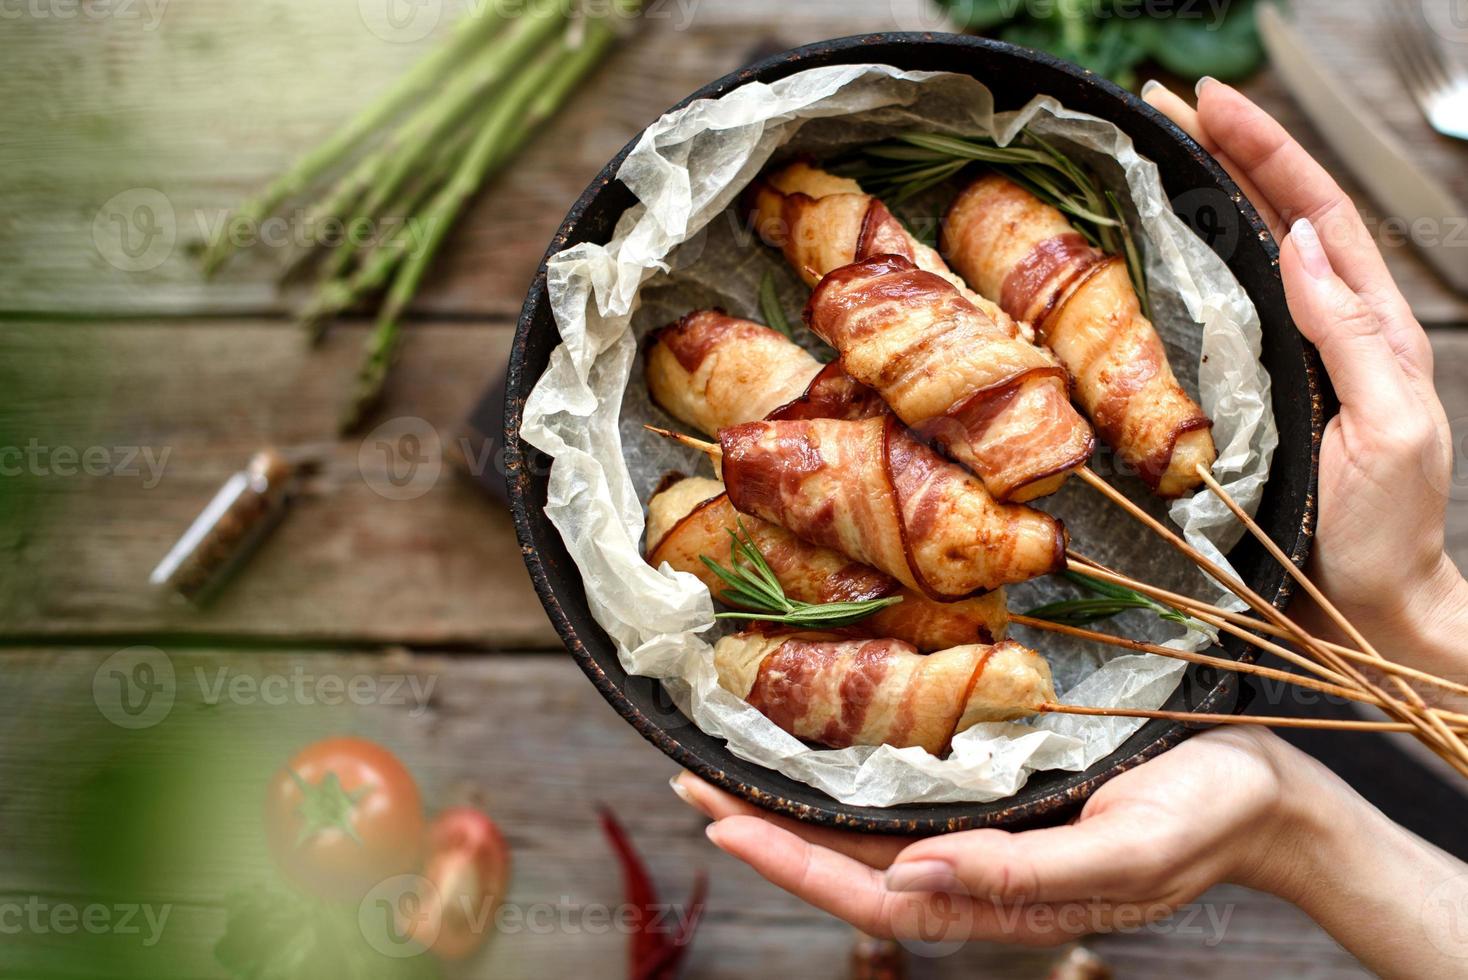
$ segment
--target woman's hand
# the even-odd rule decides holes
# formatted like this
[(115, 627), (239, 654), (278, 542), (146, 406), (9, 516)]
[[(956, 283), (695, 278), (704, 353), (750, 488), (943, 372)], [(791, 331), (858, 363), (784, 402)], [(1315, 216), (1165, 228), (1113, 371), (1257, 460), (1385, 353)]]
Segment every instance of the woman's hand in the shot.
[(1316, 832), (1308, 812), (1292, 804), (1300, 797), (1299, 776), (1314, 764), (1266, 731), (1239, 728), (1208, 732), (1102, 786), (1071, 825), (1014, 834), (991, 828), (916, 841), (819, 829), (763, 814), (685, 773), (673, 783), (682, 798), (716, 821), (708, 829), (709, 839), (783, 889), (875, 936), (941, 941), (975, 938), (1042, 945), (1057, 944), (1091, 932), (1134, 927), (1165, 917), (1218, 881), (1232, 881), (1277, 891), (1302, 872)]
[[(1263, 729), (1230, 727), (1207, 732), (1102, 786), (1071, 825), (1016, 833), (992, 829), (914, 840), (819, 829), (765, 813), (683, 773), (672, 781), (678, 796), (714, 821), (706, 830), (712, 842), (783, 889), (873, 935), (927, 943), (976, 939), (1050, 946), (1090, 933), (1137, 929), (1170, 914), (1221, 881), (1268, 891), (1297, 904), (1370, 968), (1387, 976), (1435, 978), (1468, 972), (1468, 868), (1392, 823), (1318, 763)], [(1227, 910), (1205, 905), (1206, 923), (1221, 934), (1227, 930)]]
[[(1457, 643), (1468, 602), (1468, 588), (1444, 550), (1444, 515), (1452, 478), (1452, 450), (1447, 418), (1433, 386), (1432, 352), (1426, 336), (1398, 289), (1356, 208), (1335, 182), (1274, 120), (1228, 85), (1205, 79), (1196, 111), (1162, 86), (1149, 83), (1143, 96), (1217, 156), (1283, 242), (1280, 265), (1291, 313), (1301, 332), (1317, 346), (1341, 402), (1341, 411), (1327, 426), (1321, 452), (1319, 522), (1311, 569), (1312, 579), (1361, 631), (1401, 661), (1451, 676), (1468, 673), (1468, 658)], [(1319, 613), (1305, 616), (1316, 631), (1328, 630)]]

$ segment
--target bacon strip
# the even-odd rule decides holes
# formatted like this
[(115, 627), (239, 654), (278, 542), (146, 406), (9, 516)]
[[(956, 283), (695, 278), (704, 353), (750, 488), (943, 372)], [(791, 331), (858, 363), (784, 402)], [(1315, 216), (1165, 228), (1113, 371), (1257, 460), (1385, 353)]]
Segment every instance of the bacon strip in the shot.
[(958, 602), (940, 603), (904, 586), (891, 577), (832, 550), (808, 544), (782, 528), (755, 517), (739, 515), (717, 481), (689, 478), (667, 487), (649, 502), (650, 513), (648, 562), (656, 567), (666, 562), (675, 569), (698, 576), (716, 598), (726, 601), (721, 580), (701, 561), (701, 555), (728, 565), (731, 536), (741, 522), (789, 597), (809, 603), (855, 601), (900, 595), (904, 601), (880, 610), (858, 624), (862, 632), (902, 640), (925, 652), (972, 643), (991, 643), (1006, 636), (1009, 621), (1003, 589)]
[(1196, 464), (1211, 465), (1216, 456), (1208, 418), (1177, 382), (1156, 329), (1142, 313), (1123, 261), (1091, 248), (1060, 212), (1002, 176), (988, 174), (959, 195), (943, 221), (942, 251), (974, 289), (998, 301), (1011, 316), (1027, 319), (1075, 379), (1075, 396), (1103, 438), (1162, 497), (1176, 497), (1198, 486)]
[(819, 420), (753, 422), (720, 430), (724, 475), (729, 498), (737, 510), (780, 525), (810, 543), (840, 551), (939, 601), (953, 601), (1064, 568), (1066, 536), (1060, 521), (1026, 506), (996, 503), (979, 481), (916, 440), (892, 415), (857, 421)]
[(649, 335), (645, 352), (645, 376), (653, 402), (684, 423), (710, 435), (729, 425), (759, 419), (804, 394), (823, 366), (805, 350), (775, 330), (716, 310), (697, 310)]
[(767, 244), (781, 249), (788, 262), (811, 288), (833, 270), (875, 255), (894, 254), (909, 259), (919, 268), (942, 277), (1011, 336), (1022, 336), (1031, 341), (1027, 325), (1014, 322), (999, 306), (974, 291), (955, 274), (937, 251), (915, 239), (879, 199), (865, 193), (856, 181), (831, 174), (804, 162), (796, 162), (764, 176), (749, 189), (746, 198), (756, 231)]
[(847, 376), (838, 362), (823, 366), (795, 342), (770, 328), (714, 310), (698, 310), (648, 335), (646, 350), (646, 382), (653, 401), (678, 420), (711, 436), (724, 427), (767, 417), (792, 418), (864, 418), (885, 413), (887, 409), (878, 394)]
[(1091, 429), (1070, 404), (1067, 374), (1045, 354), (993, 321), (942, 277), (917, 268), (909, 259), (896, 255), (877, 255), (830, 272), (816, 288), (807, 305), (804, 318), (811, 329), (841, 352), (843, 368), (859, 382), (874, 387), (902, 420), (982, 479), (995, 499), (1025, 501), (1056, 491), (1073, 470), (1088, 461), (1095, 443)]
[(909, 645), (894, 639), (840, 639), (820, 634), (744, 634), (722, 638), (715, 648), (715, 665), (723, 688), (744, 699), (783, 730), (802, 739), (835, 748), (862, 745), (918, 746), (937, 756), (946, 753), (954, 735), (978, 723), (1024, 718), (1055, 697), (1049, 666), (1037, 653), (1009, 640), (996, 645), (963, 645), (924, 656)]

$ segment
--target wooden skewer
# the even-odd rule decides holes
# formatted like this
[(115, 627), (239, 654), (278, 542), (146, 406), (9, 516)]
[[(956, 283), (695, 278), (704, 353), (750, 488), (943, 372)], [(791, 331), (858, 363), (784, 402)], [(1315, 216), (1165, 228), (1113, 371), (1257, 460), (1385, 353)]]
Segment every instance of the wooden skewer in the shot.
[(1105, 717), (1127, 717), (1172, 720), (1201, 725), (1229, 724), (1262, 725), (1270, 727), (1373, 732), (1414, 732), (1414, 726), (1408, 723), (1342, 719), (1327, 719), (1199, 713), (1183, 711), (1091, 707), (1044, 702), (1036, 706), (1036, 712)]
[[(1213, 493), (1306, 592), (1330, 618), (1359, 648), (1379, 664), (1387, 661), (1366, 638), (1283, 552), (1253, 519), (1237, 503), (1204, 466), (1197, 464), (1194, 470)], [(1468, 747), (1447, 725), (1438, 712), (1430, 710), (1419, 693), (1399, 677), (1393, 675), (1390, 679), (1413, 705), (1424, 712), (1428, 719), (1464, 758), (1468, 760)]]
[[(1462, 774), (1468, 777), (1468, 749), (1439, 718), (1433, 717), (1434, 725), (1430, 726), (1406, 705), (1386, 694), (1323, 647), (1322, 643), (1282, 615), (1245, 585), (1233, 578), (1118, 492), (1087, 467), (1077, 471), (1084, 480), (1149, 527), (1285, 632), (1324, 659), (1340, 665), (1332, 674), (1340, 679), (1352, 681), (1359, 694), (1371, 695), (1371, 702), (1406, 719), (1406, 723), (1378, 722), (1327, 722), (1308, 719), (1256, 719), (1251, 723), (1274, 724), (1278, 727), (1318, 727), (1351, 730), (1416, 731)], [(723, 455), (719, 445), (653, 425), (643, 425), (648, 431), (704, 453), (717, 464)], [(1239, 716), (1215, 716), (1182, 712), (1154, 713), (1136, 717), (1170, 717), (1202, 723), (1227, 723), (1237, 721)], [(1121, 709), (1086, 709), (1085, 713), (1111, 713)], [(1050, 706), (1049, 710), (1065, 710), (1076, 713), (1071, 706)], [(1440, 735), (1458, 745), (1444, 744)], [(1453, 750), (1461, 746), (1463, 750), (1460, 756)], [(1287, 659), (1294, 655), (1284, 650)], [(1284, 649), (1271, 644), (1277, 652)]]
[(1349, 680), (1352, 685), (1381, 699), (1385, 710), (1418, 729), (1421, 739), (1464, 776), (1468, 778), (1468, 749), (1444, 723), (1427, 711), (1425, 718), (1406, 703), (1388, 694), (1344, 659), (1320, 645), (1318, 641), (1256, 593), (1107, 483), (1086, 466), (1076, 470), (1081, 479), (1142, 523), (1264, 617), (1292, 634), (1293, 638), (1319, 659)]
[[(1152, 654), (1219, 669), (1258, 676), (1312, 690), (1355, 702), (1381, 706), (1371, 695), (1342, 685), (1256, 664), (1247, 663), (1190, 651), (1186, 651), (1084, 628), (1012, 613), (1009, 618), (1013, 624), (1101, 643), (1123, 649)], [(1444, 711), (1441, 715), (1456, 724), (1468, 724), (1468, 715)]]
[[(1345, 679), (1333, 671), (1241, 630), (1250, 630), (1285, 639), (1292, 639), (1288, 632), (1256, 618), (1232, 610), (1228, 610), (1124, 576), (1094, 560), (1073, 551), (1067, 551), (1068, 559), (1082, 567), (1079, 571), (1098, 579), (1127, 587), (1148, 596), (1285, 659), (1319, 675), (1340, 681)], [(1318, 642), (1345, 658), (1370, 665), (1385, 673), (1393, 674), (1460, 695), (1468, 696), (1468, 686), (1391, 661), (1376, 662), (1367, 654), (1316, 637)]]

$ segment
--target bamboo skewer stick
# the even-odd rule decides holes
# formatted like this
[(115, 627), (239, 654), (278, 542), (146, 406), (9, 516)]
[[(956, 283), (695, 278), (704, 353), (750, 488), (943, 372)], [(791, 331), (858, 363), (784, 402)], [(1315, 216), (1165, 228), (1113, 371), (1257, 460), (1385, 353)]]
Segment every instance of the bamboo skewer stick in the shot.
[[(1462, 743), (1455, 731), (1429, 710), (1427, 720), (1412, 707), (1387, 694), (1320, 641), (1299, 627), (1241, 582), (1207, 558), (1113, 488), (1093, 472), (1083, 467), (1078, 472), (1082, 479), (1130, 513), (1271, 622), (1289, 638), (1299, 642), (1327, 664), (1327, 668), (1238, 628), (1237, 634), (1315, 672), (1346, 682), (1360, 701), (1364, 697), (1403, 720), (1396, 722), (1368, 722), (1175, 712), (1093, 708), (1048, 704), (1037, 710), (1063, 713), (1158, 718), (1205, 724), (1262, 724), (1277, 727), (1318, 728), (1337, 730), (1414, 732), (1459, 772), (1468, 777), (1468, 746), (1457, 752)], [(723, 456), (720, 445), (645, 423), (644, 429), (706, 454), (717, 466)], [(1225, 630), (1234, 625), (1221, 618), (1189, 609), (1188, 613)], [(1103, 572), (1116, 578), (1123, 578), (1069, 551), (1089, 571)]]
[[(1290, 633), (1271, 624), (1245, 614), (1225, 609), (1133, 579), (1074, 551), (1067, 551), (1068, 558), (1079, 565), (1084, 573), (1098, 579), (1127, 587), (1173, 607), (1210, 625), (1236, 636), (1258, 647), (1325, 677), (1344, 680), (1340, 675), (1316, 663), (1241, 630), (1250, 630), (1283, 639), (1293, 639)], [(1392, 674), (1468, 697), (1468, 686), (1390, 661), (1376, 662), (1365, 653), (1318, 638), (1318, 642), (1345, 658), (1370, 665), (1384, 673)]]
[[(1383, 663), (1387, 661), (1366, 638), (1264, 532), (1254, 519), (1244, 511), (1207, 469), (1200, 464), (1194, 470), (1213, 493), (1291, 576), (1330, 618), (1357, 646), (1377, 663)], [(1444, 722), (1439, 712), (1429, 708), (1419, 693), (1399, 677), (1389, 678), (1413, 705), (1424, 712), (1431, 723), (1464, 757), (1468, 759), (1468, 747)]]
[(1142, 523), (1264, 617), (1290, 632), (1294, 638), (1315, 656), (1344, 676), (1355, 686), (1381, 699), (1385, 710), (1418, 729), (1421, 738), (1461, 774), (1468, 778), (1468, 749), (1444, 723), (1429, 712), (1425, 717), (1406, 703), (1390, 695), (1335, 653), (1326, 649), (1312, 636), (1276, 609), (1245, 584), (1219, 566), (1107, 483), (1086, 466), (1077, 471), (1081, 479)]
[[(1098, 642), (1119, 648), (1148, 653), (1219, 669), (1259, 676), (1360, 703), (1369, 704), (1380, 707), (1380, 703), (1370, 695), (1342, 685), (1256, 664), (1252, 664), (1190, 651), (1181, 650), (1106, 633), (1011, 613), (1009, 619), (1012, 624)], [(1468, 725), (1468, 714), (1443, 711), (1442, 716), (1456, 724)]]
[(1036, 706), (1037, 713), (1050, 713), (1102, 717), (1124, 717), (1171, 720), (1192, 724), (1206, 725), (1225, 724), (1260, 725), (1269, 727), (1372, 732), (1412, 732), (1416, 730), (1410, 723), (1343, 719), (1318, 719), (1291, 717), (1199, 713), (1184, 711), (1092, 707), (1045, 702)]

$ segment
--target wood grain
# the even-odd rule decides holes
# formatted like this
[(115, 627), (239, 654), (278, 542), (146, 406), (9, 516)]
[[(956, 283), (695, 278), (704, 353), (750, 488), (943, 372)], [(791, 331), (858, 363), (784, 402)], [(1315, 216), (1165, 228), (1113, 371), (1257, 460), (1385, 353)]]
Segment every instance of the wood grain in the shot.
[[(54, 905), (101, 894), (111, 903), (171, 903), (174, 907), (159, 946), (143, 951), (117, 937), (70, 937), (29, 932), (0, 943), (0, 973), (49, 977), (127, 976), (121, 964), (154, 978), (219, 975), (210, 951), (224, 924), (223, 901), (230, 892), (269, 875), (256, 814), (262, 785), (296, 747), (323, 735), (353, 731), (382, 741), (408, 762), (431, 808), (466, 801), (485, 807), (503, 825), (514, 855), (510, 904), (546, 917), (549, 928), (510, 927), (458, 976), (619, 976), (626, 938), (612, 930), (596, 934), (591, 910), (621, 903), (619, 874), (594, 819), (597, 804), (613, 807), (645, 854), (665, 901), (682, 902), (695, 868), (708, 868), (713, 887), (687, 975), (708, 979), (761, 975), (844, 978), (852, 933), (844, 924), (795, 900), (709, 846), (702, 833), (704, 819), (675, 800), (666, 781), (677, 769), (615, 716), (567, 659), (548, 657), (249, 653), (169, 648), (175, 698), (169, 715), (152, 728), (126, 732), (102, 718), (91, 681), (111, 649), (12, 650), (7, 669), (26, 680), (4, 694), (6, 752), (0, 755), (0, 824), (10, 829), (0, 842), (0, 903), (34, 895)], [(1238, 888), (1219, 888), (1200, 900), (1222, 926), (1221, 940), (1204, 911), (1090, 944), (1127, 977), (1255, 978), (1261, 976), (1362, 976), (1349, 957), (1297, 913), (1283, 912), (1272, 899)], [(304, 703), (266, 704), (249, 684), (299, 673), (313, 678), (368, 679), (385, 696), (389, 678), (416, 677), (428, 700), (335, 707)], [(914, 957), (914, 977), (1042, 977), (1053, 953), (980, 943), (942, 957)], [(136, 823), (114, 820), (117, 806), (139, 804), (131, 785), (165, 801)], [(112, 840), (79, 844), (106, 821)], [(205, 708), (222, 676), (227, 693)]]
[[(335, 420), (351, 385), (365, 325), (344, 325), (321, 351), (309, 351), (297, 330), (276, 320), (15, 323), (0, 332), (0, 361), (14, 381), (0, 416), (1, 445), (39, 447), (23, 473), (0, 484), (0, 499), (26, 516), (0, 528), (0, 630), (12, 635), (201, 635), (280, 640), (559, 648), (523, 568), (508, 515), (445, 458), (456, 451), (461, 422), (473, 400), (506, 362), (511, 327), (502, 322), (413, 325), (377, 429), (350, 443), (335, 440)], [(200, 612), (163, 601), (147, 587), (148, 573), (221, 485), (261, 447), (322, 446), (325, 466), (308, 480), (287, 518), (213, 605)], [(105, 453), (113, 469), (88, 476), (56, 455), (61, 448)], [(389, 479), (389, 461), (397, 475), (417, 474), (398, 488)], [(145, 451), (125, 470), (125, 456), (136, 447)], [(406, 449), (423, 462), (414, 469)]]

